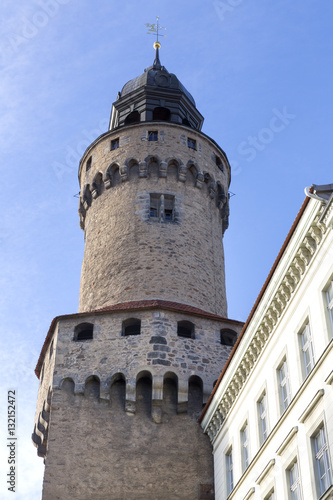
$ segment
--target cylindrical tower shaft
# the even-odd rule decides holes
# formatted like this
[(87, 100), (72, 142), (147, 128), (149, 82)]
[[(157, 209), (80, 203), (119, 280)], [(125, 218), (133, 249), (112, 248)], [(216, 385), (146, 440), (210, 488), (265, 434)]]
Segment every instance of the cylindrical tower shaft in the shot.
[(227, 313), (222, 235), (226, 219), (230, 176), (229, 164), (222, 150), (209, 138), (200, 132), (181, 125), (159, 122), (146, 122), (123, 127), (103, 135), (90, 146), (81, 160), (79, 177), (81, 190), (80, 210), (82, 227), (85, 233), (85, 250), (82, 268), (80, 299), (80, 311), (95, 310), (122, 302), (150, 299), (160, 299), (193, 305), (225, 317)]

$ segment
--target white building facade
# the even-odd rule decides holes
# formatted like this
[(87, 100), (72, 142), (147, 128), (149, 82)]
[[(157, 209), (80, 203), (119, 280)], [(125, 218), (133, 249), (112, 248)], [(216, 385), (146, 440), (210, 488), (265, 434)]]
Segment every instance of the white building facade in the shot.
[(214, 452), (215, 488), (215, 500), (233, 499), (242, 500), (305, 500), (333, 498), (332, 474), (333, 424), (333, 355), (332, 351), (333, 321), (333, 184), (311, 188), (264, 285), (208, 403), (201, 417), (201, 425), (212, 441)]

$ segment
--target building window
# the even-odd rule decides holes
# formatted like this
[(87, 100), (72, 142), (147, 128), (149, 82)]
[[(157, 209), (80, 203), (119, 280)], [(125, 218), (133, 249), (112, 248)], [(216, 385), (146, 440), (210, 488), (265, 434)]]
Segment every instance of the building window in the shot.
[(259, 430), (260, 444), (263, 444), (266, 439), (268, 434), (267, 401), (266, 393), (264, 392), (258, 402), (258, 408), (259, 426)]
[(326, 305), (328, 312), (330, 325), (331, 333), (331, 337), (333, 333), (333, 280), (331, 280), (329, 285), (325, 292), (326, 298)]
[(179, 337), (190, 338), (194, 339), (195, 337), (194, 325), (192, 322), (188, 321), (179, 321), (177, 324), (177, 334)]
[(290, 391), (289, 386), (288, 369), (286, 359), (284, 359), (284, 360), (278, 369), (279, 392), (280, 398), (281, 414), (285, 411), (288, 406), (290, 402)]
[(153, 111), (153, 121), (169, 121), (171, 116), (171, 113), (169, 109), (164, 107), (155, 107)]
[(332, 483), (328, 447), (326, 441), (325, 430), (322, 426), (314, 435), (312, 439), (315, 467), (315, 471), (317, 492), (318, 498), (327, 490)]
[(84, 341), (93, 339), (93, 328), (94, 328), (93, 324), (89, 323), (80, 323), (82, 324), (77, 325), (74, 330), (74, 340), (77, 341)]
[(158, 141), (158, 131), (148, 131), (148, 141)]
[(242, 464), (242, 468), (243, 472), (245, 471), (249, 464), (249, 448), (248, 429), (248, 425), (247, 422), (241, 431), (241, 450)]
[(233, 347), (235, 343), (237, 338), (237, 333), (234, 331), (230, 329), (221, 329), (220, 332), (220, 341), (222, 345), (229, 346)]
[(125, 336), (140, 335), (141, 331), (141, 320), (134, 318), (130, 318), (124, 321), (123, 320), (122, 329), (122, 336)]
[(89, 157), (89, 158), (86, 163), (86, 172), (90, 170), (92, 163), (92, 157)]
[(287, 479), (289, 492), (289, 498), (292, 500), (302, 500), (300, 479), (298, 465), (297, 461), (293, 463), (293, 464), (287, 471)]
[(197, 149), (196, 146), (196, 140), (192, 139), (193, 138), (188, 138), (187, 140), (187, 144), (189, 148), (196, 150)]
[(115, 149), (119, 148), (119, 136), (118, 138), (111, 140), (111, 150), (115, 150)]
[(153, 193), (150, 196), (150, 209), (149, 216), (151, 220), (155, 220), (161, 222), (174, 222), (174, 196), (170, 195), (166, 195)]
[(229, 495), (233, 489), (234, 486), (233, 481), (233, 469), (232, 452), (232, 448), (230, 448), (225, 457), (226, 457), (226, 470), (227, 490), (227, 495)]
[(306, 324), (302, 330), (299, 335), (301, 354), (302, 370), (304, 378), (308, 376), (312, 369), (315, 363), (314, 358), (311, 332), (309, 324)]
[(54, 344), (54, 340), (52, 340), (50, 347), (49, 356), (49, 358), (50, 360), (53, 354)]
[(125, 125), (128, 125), (140, 122), (140, 114), (138, 111), (134, 111), (128, 114), (125, 120)]

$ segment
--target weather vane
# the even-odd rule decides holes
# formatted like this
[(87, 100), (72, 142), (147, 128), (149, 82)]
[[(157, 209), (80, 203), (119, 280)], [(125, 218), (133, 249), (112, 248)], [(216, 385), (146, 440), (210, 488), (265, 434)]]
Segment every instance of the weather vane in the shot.
[(159, 17), (157, 16), (156, 20), (157, 20), (156, 24), (154, 24), (146, 23), (145, 26), (150, 29), (148, 29), (147, 34), (150, 34), (155, 35), (156, 33), (156, 41), (154, 44), (154, 48), (160, 48), (161, 45), (159, 41), (159, 37), (165, 37), (168, 35), (161, 34), (160, 31), (162, 30), (166, 30), (166, 28), (159, 25)]

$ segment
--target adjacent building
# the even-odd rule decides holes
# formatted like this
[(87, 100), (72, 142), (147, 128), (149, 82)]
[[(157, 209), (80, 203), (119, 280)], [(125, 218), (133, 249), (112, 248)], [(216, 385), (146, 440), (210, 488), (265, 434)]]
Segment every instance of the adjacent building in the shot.
[(333, 184), (321, 186), (314, 186), (306, 190), (307, 196), (238, 339), (200, 419), (204, 431), (209, 435), (214, 450), (215, 500), (233, 499), (242, 500), (305, 500), (333, 498), (332, 474), (333, 424), (333, 349)]

